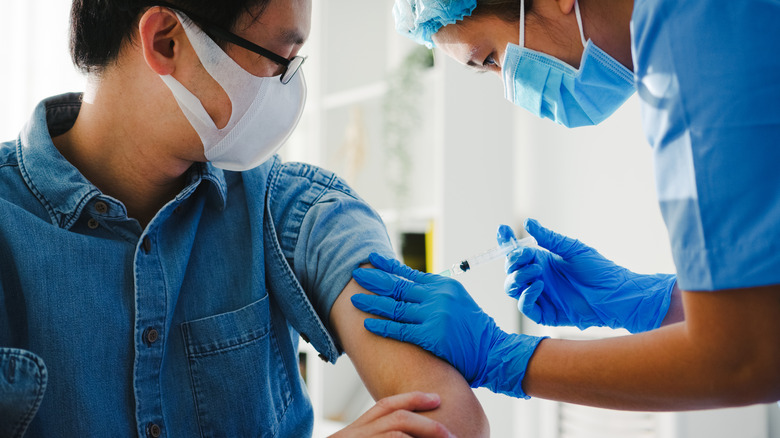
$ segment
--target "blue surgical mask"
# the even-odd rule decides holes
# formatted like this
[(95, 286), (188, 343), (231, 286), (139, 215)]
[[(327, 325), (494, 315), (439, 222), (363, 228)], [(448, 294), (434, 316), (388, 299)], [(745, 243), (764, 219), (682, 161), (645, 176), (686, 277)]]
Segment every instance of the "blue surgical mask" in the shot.
[(632, 72), (594, 44), (592, 40), (585, 40), (579, 6), (575, 0), (575, 12), (584, 49), (579, 69), (574, 68), (568, 64), (554, 57), (524, 47), (524, 1), (521, 1), (520, 41), (518, 45), (508, 43), (502, 65), (502, 73), (505, 89), (505, 97), (513, 103), (526, 109), (538, 116), (548, 118), (567, 127), (574, 127), (598, 124), (615, 112), (635, 91), (634, 77)]

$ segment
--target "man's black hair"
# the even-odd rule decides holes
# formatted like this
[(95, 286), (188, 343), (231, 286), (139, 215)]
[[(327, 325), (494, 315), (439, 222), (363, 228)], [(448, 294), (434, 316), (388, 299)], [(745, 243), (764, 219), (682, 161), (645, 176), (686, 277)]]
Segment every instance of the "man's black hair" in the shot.
[[(152, 0), (73, 0), (71, 11), (70, 36), (70, 49), (73, 62), (81, 71), (89, 73), (99, 73), (116, 60), (122, 45), (132, 41), (141, 11), (157, 4)], [(209, 23), (225, 29), (232, 29), (242, 14), (251, 12), (259, 16), (271, 0), (170, 0), (167, 1), (196, 16), (191, 18), (199, 25), (197, 17), (208, 17)]]

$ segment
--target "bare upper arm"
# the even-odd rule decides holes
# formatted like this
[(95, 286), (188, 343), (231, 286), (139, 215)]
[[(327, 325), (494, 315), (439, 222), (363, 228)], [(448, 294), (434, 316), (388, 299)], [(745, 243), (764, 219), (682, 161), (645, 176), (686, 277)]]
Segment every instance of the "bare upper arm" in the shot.
[(468, 384), (458, 371), (442, 360), (416, 346), (377, 336), (367, 331), (363, 326), (364, 319), (371, 316), (356, 309), (349, 298), (356, 293), (369, 293), (356, 282), (351, 280), (333, 305), (330, 316), (330, 322), (344, 350), (350, 357), (358, 373), (372, 396), (377, 400), (387, 396), (410, 391), (434, 392), (440, 395), (442, 402), (438, 409), (423, 414), (442, 422), (456, 436), (476, 437), (489, 435), (489, 426), (482, 408)]

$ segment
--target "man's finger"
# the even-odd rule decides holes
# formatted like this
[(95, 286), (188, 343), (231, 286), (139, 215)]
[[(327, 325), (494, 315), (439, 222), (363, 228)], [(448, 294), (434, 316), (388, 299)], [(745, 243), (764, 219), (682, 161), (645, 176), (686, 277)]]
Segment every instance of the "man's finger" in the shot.
[(452, 436), (446, 428), (440, 423), (432, 419), (416, 413), (405, 410), (397, 410), (377, 420), (372, 426), (376, 427), (376, 432), (369, 432), (369, 436), (389, 434), (386, 436), (395, 437), (392, 432), (399, 432), (407, 434), (416, 438), (448, 438)]
[(397, 410), (418, 411), (420, 412), (434, 409), (438, 407), (441, 401), (437, 393), (426, 393), (417, 391), (393, 395), (383, 398), (377, 402), (374, 406), (363, 414), (359, 419), (354, 422), (357, 424), (366, 424), (391, 413)]

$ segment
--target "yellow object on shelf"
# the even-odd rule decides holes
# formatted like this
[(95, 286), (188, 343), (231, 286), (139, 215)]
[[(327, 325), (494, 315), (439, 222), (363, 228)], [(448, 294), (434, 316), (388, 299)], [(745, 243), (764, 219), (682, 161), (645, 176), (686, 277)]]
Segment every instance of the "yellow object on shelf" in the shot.
[(435, 222), (432, 218), (428, 223), (425, 234), (425, 244), (426, 266), (426, 270), (429, 274), (434, 272), (434, 262), (435, 261), (434, 254), (434, 242)]

